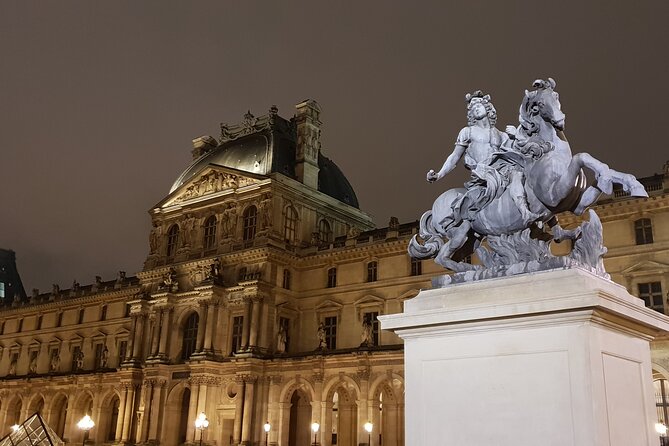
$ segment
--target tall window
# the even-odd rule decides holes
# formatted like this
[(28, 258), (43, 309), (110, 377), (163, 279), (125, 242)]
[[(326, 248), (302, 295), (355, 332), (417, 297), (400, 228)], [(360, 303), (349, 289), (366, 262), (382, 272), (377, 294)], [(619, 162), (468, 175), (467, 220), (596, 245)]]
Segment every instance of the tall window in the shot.
[(367, 282), (373, 282), (377, 281), (377, 278), (378, 264), (376, 261), (372, 261), (367, 264)]
[(371, 335), (373, 345), (379, 345), (379, 322), (377, 318), (379, 314), (378, 312), (368, 312), (364, 314), (364, 318), (370, 322), (372, 326), (372, 330)]
[(256, 234), (257, 224), (257, 208), (252, 205), (245, 210), (243, 214), (243, 241), (249, 241), (254, 239)]
[(102, 305), (100, 313), (100, 321), (104, 321), (106, 320), (107, 310), (107, 305)]
[(103, 349), (104, 347), (102, 343), (97, 343), (95, 346), (95, 359), (94, 366), (96, 369), (101, 367), (101, 362)]
[(120, 401), (118, 397), (115, 397), (112, 403), (112, 408), (111, 412), (110, 421), (108, 427), (107, 441), (112, 442), (116, 439), (116, 427), (118, 419)]
[(62, 323), (63, 316), (63, 312), (61, 311), (57, 313), (56, 320), (56, 327), (61, 327)]
[(328, 221), (322, 218), (319, 223), (319, 240), (321, 244), (330, 244), (332, 241), (332, 232), (331, 227)]
[(658, 379), (654, 380), (654, 384), (656, 401), (656, 408), (657, 412), (658, 422), (667, 425), (669, 418), (669, 382), (664, 379)]
[(5, 297), (5, 284), (4, 282), (0, 282), (0, 299), (6, 298)]
[(42, 325), (43, 316), (41, 315), (40, 314), (37, 318), (36, 326), (36, 330), (40, 330)]
[(194, 312), (189, 316), (184, 325), (183, 336), (182, 348), (182, 352), (181, 359), (186, 360), (195, 352), (199, 319), (198, 314)]
[(287, 206), (285, 214), (284, 235), (284, 239), (288, 242), (294, 242), (296, 238), (297, 218), (297, 211), (291, 206)]
[(664, 313), (664, 308), (661, 284), (660, 282), (653, 282), (649, 283), (642, 283), (638, 284), (639, 298), (643, 299), (646, 306), (655, 310), (659, 312)]
[(18, 323), (17, 332), (22, 332), (23, 326), (23, 319), (18, 319), (17, 325)]
[(204, 226), (204, 237), (203, 241), (204, 249), (207, 250), (211, 249), (215, 247), (216, 240), (217, 218), (213, 215), (206, 219)]
[(81, 352), (81, 346), (75, 346), (72, 351), (72, 358), (71, 369), (72, 371), (76, 371), (78, 370), (77, 361)]
[(283, 278), (282, 287), (285, 289), (290, 290), (291, 286), (291, 274), (290, 270), (284, 268), (283, 273)]
[(82, 324), (84, 320), (84, 315), (85, 311), (84, 308), (82, 308), (79, 310), (78, 317), (78, 324)]
[(242, 345), (243, 321), (243, 316), (233, 316), (231, 343), (231, 349), (232, 353), (236, 353), (242, 350)]
[(418, 259), (412, 258), (411, 259), (411, 275), (413, 276), (417, 276), (422, 274), (422, 261)]
[(169, 228), (167, 236), (167, 249), (166, 253), (167, 257), (172, 257), (175, 255), (178, 244), (179, 236), (179, 229), (178, 225), (174, 224)]
[(634, 222), (636, 241), (636, 245), (648, 244), (653, 243), (652, 225), (650, 218), (642, 218)]
[(331, 316), (329, 317), (325, 317), (324, 322), (325, 335), (326, 345), (327, 349), (332, 349), (330, 350), (336, 349), (337, 323), (337, 316)]
[(337, 272), (336, 267), (331, 267), (333, 268), (328, 269), (327, 276), (327, 287), (329, 288), (333, 288), (337, 286)]
[(127, 352), (127, 342), (128, 341), (124, 340), (119, 342), (118, 353), (118, 363), (120, 364), (125, 360)]

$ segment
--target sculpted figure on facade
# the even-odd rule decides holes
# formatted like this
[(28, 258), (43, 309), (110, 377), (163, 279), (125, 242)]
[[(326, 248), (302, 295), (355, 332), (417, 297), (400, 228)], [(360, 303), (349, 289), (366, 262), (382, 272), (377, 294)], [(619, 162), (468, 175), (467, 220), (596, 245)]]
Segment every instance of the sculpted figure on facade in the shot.
[(55, 348), (52, 353), (50, 360), (49, 368), (51, 372), (57, 372), (59, 371), (60, 363), (60, 359), (59, 350)]
[(230, 204), (224, 211), (221, 218), (221, 224), (223, 237), (230, 237), (234, 236), (235, 231), (237, 223), (237, 210), (235, 204)]
[(36, 352), (33, 354), (31, 354), (29, 366), (29, 373), (32, 374), (36, 374), (37, 372), (37, 356)]
[[(601, 223), (595, 213), (590, 211), (590, 220), (575, 230), (564, 230), (558, 224), (556, 214), (567, 211), (580, 215), (604, 193), (610, 194), (614, 183), (620, 184), (632, 196), (648, 196), (643, 186), (631, 175), (618, 172), (586, 153), (573, 154), (564, 133), (565, 116), (562, 111), (554, 79), (540, 80), (533, 82), (534, 91), (526, 91), (520, 107), (520, 126), (508, 126), (505, 134), (494, 127), (496, 114), (489, 97), (478, 91), (466, 97), (468, 108), (468, 126), (461, 130), (452, 153), (438, 172), (427, 172), (427, 181), (432, 182), (444, 177), (464, 157), (465, 167), (472, 171), (472, 176), (463, 189), (451, 189), (439, 196), (431, 209), (421, 216), (419, 237), (414, 236), (409, 245), (409, 254), (416, 259), (434, 258), (438, 264), (462, 274), (443, 278), (444, 282), (471, 280), (580, 264), (606, 277), (602, 260), (603, 252)], [(574, 239), (573, 250), (568, 256), (556, 257), (549, 250), (549, 240), (559, 240)], [(475, 251), (482, 265), (474, 265), (459, 261)], [(582, 168), (590, 170), (596, 180), (589, 184)]]
[(17, 364), (18, 356), (17, 354), (13, 354), (11, 358), (10, 363), (8, 374), (12, 376), (16, 375), (17, 369)]
[(280, 325), (279, 328), (277, 335), (277, 341), (276, 352), (279, 353), (284, 353), (286, 350), (287, 335), (285, 327), (282, 325)]
[(372, 334), (373, 328), (371, 320), (369, 315), (365, 315), (363, 318), (362, 324), (361, 343), (361, 347), (367, 347), (373, 345), (373, 338)]
[(171, 292), (178, 292), (178, 282), (176, 276), (176, 272), (172, 267), (164, 274), (163, 278), (161, 288), (165, 289)]
[(75, 358), (75, 362), (76, 370), (79, 371), (83, 370), (84, 364), (84, 355), (83, 350), (80, 349), (76, 354), (74, 360)]
[(157, 222), (153, 222), (153, 227), (150, 233), (149, 239), (150, 249), (150, 254), (158, 253), (159, 249), (160, 241), (162, 238), (162, 227)]
[(272, 225), (272, 204), (271, 195), (267, 194), (259, 203), (259, 209), (261, 228), (264, 229), (270, 228)]
[(109, 350), (105, 344), (101, 354), (99, 367), (103, 369), (107, 368), (109, 356)]
[(323, 322), (320, 322), (318, 328), (317, 332), (318, 344), (318, 349), (325, 349), (327, 348), (326, 335), (325, 326)]

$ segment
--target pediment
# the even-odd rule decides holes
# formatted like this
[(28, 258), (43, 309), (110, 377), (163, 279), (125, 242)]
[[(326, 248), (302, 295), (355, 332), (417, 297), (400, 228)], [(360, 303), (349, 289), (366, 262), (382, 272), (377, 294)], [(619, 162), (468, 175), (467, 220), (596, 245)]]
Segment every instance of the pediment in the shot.
[(34, 339), (30, 342), (29, 347), (31, 349), (38, 349), (40, 348), (42, 343), (39, 341), (35, 339)]
[(56, 336), (54, 336), (53, 339), (50, 340), (49, 343), (50, 346), (58, 346), (62, 343), (62, 339)]
[(214, 197), (234, 193), (237, 189), (258, 184), (267, 177), (261, 175), (226, 167), (211, 164), (205, 167), (188, 181), (178, 188), (162, 201), (155, 206), (155, 208), (165, 208), (183, 205), (184, 203), (195, 202)]
[(116, 337), (123, 337), (128, 336), (130, 335), (130, 331), (128, 329), (124, 328), (120, 328), (114, 335)]
[(90, 336), (94, 339), (106, 338), (107, 334), (99, 330), (97, 330)]
[(72, 344), (76, 343), (80, 343), (83, 342), (84, 338), (80, 335), (78, 333), (74, 333), (69, 339), (68, 341)]
[(383, 305), (386, 301), (382, 298), (377, 296), (371, 295), (367, 295), (355, 301), (355, 306), (361, 307), (374, 306)]
[(328, 299), (316, 306), (316, 310), (320, 312), (329, 311), (333, 310), (334, 311), (339, 311), (343, 308), (343, 304), (340, 303), (334, 300)]
[(654, 261), (646, 260), (637, 263), (621, 271), (624, 276), (642, 275), (655, 274), (663, 274), (669, 271), (669, 264)]

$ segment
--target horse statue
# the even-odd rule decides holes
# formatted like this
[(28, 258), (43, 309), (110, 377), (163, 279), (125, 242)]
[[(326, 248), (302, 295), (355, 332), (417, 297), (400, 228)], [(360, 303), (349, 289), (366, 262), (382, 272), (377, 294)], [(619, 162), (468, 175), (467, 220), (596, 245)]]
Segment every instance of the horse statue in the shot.
[[(435, 262), (456, 272), (464, 272), (483, 268), (479, 266), (457, 261), (476, 251), (486, 268), (495, 267), (490, 251), (504, 245), (519, 243), (511, 239), (542, 240), (543, 255), (547, 256), (549, 240), (578, 239), (581, 235), (581, 229), (565, 230), (558, 225), (556, 214), (567, 211), (582, 215), (588, 207), (594, 204), (602, 193), (612, 194), (613, 184), (620, 184), (631, 196), (648, 197), (646, 191), (634, 176), (616, 171), (587, 153), (573, 155), (564, 133), (565, 115), (562, 111), (555, 81), (550, 78), (546, 80), (535, 80), (532, 91), (526, 91), (520, 107), (518, 127), (506, 127), (509, 140), (506, 147), (500, 147), (485, 162), (484, 170), (494, 170), (499, 162), (514, 160), (514, 168), (522, 171), (524, 175), (522, 191), (525, 195), (527, 210), (519, 209), (518, 192), (513, 193), (508, 185), (501, 184), (491, 176), (487, 176), (486, 193), (491, 196), (487, 203), (465, 218), (458, 208), (469, 190), (460, 188), (448, 190), (436, 199), (431, 210), (424, 213), (420, 220), (419, 238), (415, 235), (409, 243), (408, 251), (411, 256), (418, 259), (435, 258)], [(593, 211), (589, 214), (599, 227), (594, 229), (601, 241), (601, 225)], [(582, 168), (590, 170), (594, 175), (594, 184), (589, 184)], [(433, 171), (429, 171), (428, 182), (441, 178)], [(533, 222), (527, 220), (528, 211), (536, 217)], [(485, 239), (489, 248), (482, 248), (481, 243)], [(527, 252), (528, 256), (537, 255), (537, 252)], [(445, 167), (441, 171), (451, 169), (455, 166)], [(522, 250), (522, 246), (510, 247)], [(546, 233), (547, 226), (552, 230)]]

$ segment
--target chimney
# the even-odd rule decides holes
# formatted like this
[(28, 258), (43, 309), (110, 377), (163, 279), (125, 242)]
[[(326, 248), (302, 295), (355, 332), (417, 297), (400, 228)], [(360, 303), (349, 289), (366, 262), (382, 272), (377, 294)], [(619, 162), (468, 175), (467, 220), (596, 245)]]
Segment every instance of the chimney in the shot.
[(304, 184), (314, 189), (318, 189), (318, 175), (319, 171), (318, 162), (318, 156), (321, 148), (320, 139), (320, 115), (321, 109), (317, 102), (312, 100), (306, 100), (296, 105), (297, 113), (295, 117), (297, 132), (296, 163), (295, 169), (298, 180)]
[(196, 159), (214, 149), (218, 145), (216, 140), (210, 136), (202, 136), (192, 140), (193, 145), (192, 154), (193, 159)]

